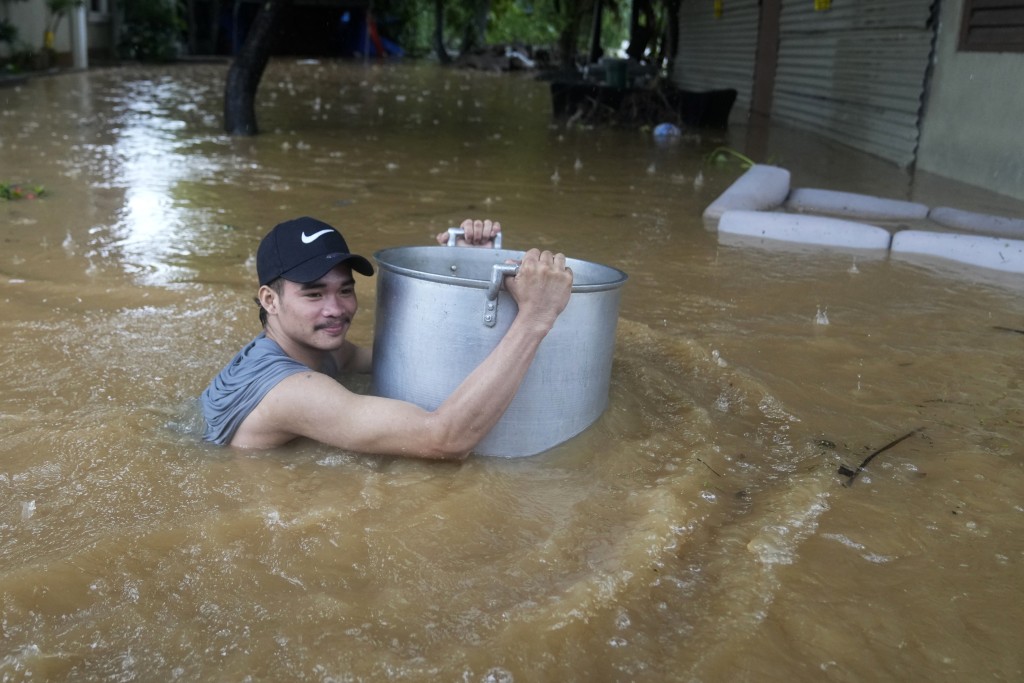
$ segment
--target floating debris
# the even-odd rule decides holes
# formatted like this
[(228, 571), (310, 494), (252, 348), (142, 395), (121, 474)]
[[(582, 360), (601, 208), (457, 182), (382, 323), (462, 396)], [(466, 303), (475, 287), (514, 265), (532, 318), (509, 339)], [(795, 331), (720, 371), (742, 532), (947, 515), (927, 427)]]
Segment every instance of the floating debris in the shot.
[(727, 162), (731, 159), (739, 163), (740, 167), (744, 169), (748, 169), (756, 164), (754, 161), (745, 155), (729, 147), (718, 147), (706, 156), (707, 163), (722, 164)]
[(844, 465), (839, 466), (838, 472), (841, 476), (845, 476), (849, 478), (843, 485), (850, 488), (858, 476), (875, 457), (885, 451), (890, 449), (919, 432), (923, 431), (924, 427), (918, 427), (873, 452), (863, 460), (861, 464), (854, 470)]
[(7, 200), (17, 200), (21, 199), (32, 200), (45, 196), (47, 193), (44, 187), (40, 185), (28, 186), (18, 183), (0, 183), (0, 199)]
[(681, 136), (682, 132), (680, 128), (674, 124), (670, 123), (660, 123), (653, 130), (653, 134), (655, 138), (677, 138)]

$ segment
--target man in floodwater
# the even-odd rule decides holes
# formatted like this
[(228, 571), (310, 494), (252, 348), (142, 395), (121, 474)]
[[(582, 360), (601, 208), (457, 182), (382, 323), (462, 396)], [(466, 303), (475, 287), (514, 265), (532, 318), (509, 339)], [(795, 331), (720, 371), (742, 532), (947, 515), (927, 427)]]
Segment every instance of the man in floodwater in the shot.
[[(370, 372), (373, 350), (356, 346), (345, 338), (358, 306), (353, 271), (371, 277), (374, 268), (366, 258), (350, 253), (343, 236), (334, 227), (312, 218), (304, 217), (277, 224), (263, 239), (256, 254), (259, 288), (257, 295), (263, 331), (216, 376), (199, 398), (206, 423), (204, 439), (218, 444), (249, 448), (271, 448), (302, 436), (354, 452), (442, 459), (462, 459), (490, 431), (510, 404), (541, 343), (569, 301), (573, 277), (563, 254), (533, 249), (525, 254), (516, 275), (505, 278), (505, 286), (520, 307), (515, 320), (493, 351), (434, 412), (427, 411), (407, 402), (352, 393), (335, 379), (341, 372)], [(501, 227), (495, 221), (465, 220), (462, 225), (465, 234), (460, 243), (466, 246), (490, 246)]]

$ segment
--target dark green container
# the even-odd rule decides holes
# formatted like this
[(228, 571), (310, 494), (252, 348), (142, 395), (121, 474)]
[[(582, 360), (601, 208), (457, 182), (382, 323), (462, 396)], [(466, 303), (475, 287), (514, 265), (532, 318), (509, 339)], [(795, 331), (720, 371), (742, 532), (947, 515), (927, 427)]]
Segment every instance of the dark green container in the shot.
[(627, 87), (628, 65), (628, 61), (623, 59), (605, 59), (605, 81), (606, 85), (616, 88), (623, 89)]

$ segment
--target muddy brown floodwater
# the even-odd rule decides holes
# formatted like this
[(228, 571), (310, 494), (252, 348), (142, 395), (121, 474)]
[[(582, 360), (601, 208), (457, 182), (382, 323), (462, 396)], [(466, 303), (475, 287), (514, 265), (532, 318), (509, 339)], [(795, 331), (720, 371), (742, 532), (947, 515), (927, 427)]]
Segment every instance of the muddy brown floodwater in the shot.
[[(273, 62), (259, 91), (261, 136), (234, 140), (219, 132), (224, 65), (129, 67), (39, 78), (0, 92), (0, 181), (44, 184), (48, 197), (0, 203), (0, 317), (0, 677), (6, 681), (343, 681), (710, 681), (1021, 680), (1024, 567), (1024, 335), (1009, 330), (1024, 328), (1024, 279), (934, 262), (725, 245), (701, 226), (700, 211), (742, 172), (735, 165), (703, 166), (703, 156), (721, 143), (788, 167), (797, 186), (824, 187), (1021, 216), (1019, 203), (937, 179), (908, 175), (869, 157), (785, 130), (703, 133), (660, 147), (643, 131), (567, 130), (551, 125), (546, 85), (530, 78), (418, 66)], [(253, 253), (262, 234), (277, 221), (305, 213), (335, 223), (360, 252), (418, 244), (467, 215), (501, 219), (507, 248), (549, 247), (626, 271), (608, 410), (586, 433), (542, 455), (520, 459), (472, 458), (460, 466), (368, 457), (307, 443), (261, 454), (207, 447), (197, 436), (195, 398), (216, 371), (257, 331)], [(375, 283), (362, 278), (354, 341), (371, 343)], [(837, 471), (917, 428), (919, 432), (877, 456), (848, 488)]]

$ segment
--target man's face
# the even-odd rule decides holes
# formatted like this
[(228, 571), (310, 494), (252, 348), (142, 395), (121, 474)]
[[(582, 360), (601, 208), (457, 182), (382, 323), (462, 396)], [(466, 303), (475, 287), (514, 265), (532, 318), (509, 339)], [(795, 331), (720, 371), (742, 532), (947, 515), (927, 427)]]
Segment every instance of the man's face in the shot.
[(336, 350), (341, 347), (358, 307), (354, 281), (350, 267), (340, 264), (316, 282), (305, 284), (296, 283), (286, 280), (277, 304), (277, 310), (274, 318), (275, 328), (293, 341), (301, 345), (324, 351)]

